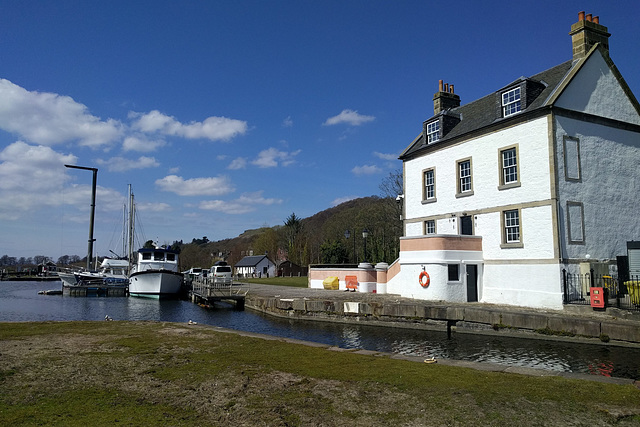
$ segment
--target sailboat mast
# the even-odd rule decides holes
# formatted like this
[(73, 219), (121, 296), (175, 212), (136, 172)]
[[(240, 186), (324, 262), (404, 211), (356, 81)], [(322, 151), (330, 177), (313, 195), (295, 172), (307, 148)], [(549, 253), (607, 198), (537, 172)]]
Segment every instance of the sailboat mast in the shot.
[(135, 213), (134, 196), (132, 190), (131, 184), (129, 184), (129, 215), (128, 226), (129, 224), (128, 233), (128, 257), (130, 263), (134, 262), (133, 256), (134, 252), (134, 227)]

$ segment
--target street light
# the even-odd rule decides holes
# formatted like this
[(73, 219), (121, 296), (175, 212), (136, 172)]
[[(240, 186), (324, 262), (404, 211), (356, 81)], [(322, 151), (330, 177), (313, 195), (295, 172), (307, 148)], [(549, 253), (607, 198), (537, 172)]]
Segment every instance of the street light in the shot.
[[(354, 230), (353, 249), (353, 258), (355, 263), (357, 263), (356, 254), (356, 245), (355, 236), (355, 232)], [(345, 230), (344, 235), (347, 240), (351, 237), (351, 233), (350, 230)]]
[(93, 172), (92, 190), (91, 213), (90, 217), (89, 236), (88, 245), (87, 266), (87, 270), (91, 270), (91, 261), (93, 257), (93, 243), (95, 240), (93, 236), (94, 223), (95, 211), (96, 189), (97, 174), (98, 170), (97, 168), (83, 167), (82, 166), (68, 165), (65, 164), (65, 167), (70, 168), (86, 170), (89, 170)]
[(364, 249), (363, 262), (366, 262), (367, 252), (366, 247), (366, 243), (369, 232), (366, 228), (364, 230), (363, 228), (362, 234), (364, 241)]

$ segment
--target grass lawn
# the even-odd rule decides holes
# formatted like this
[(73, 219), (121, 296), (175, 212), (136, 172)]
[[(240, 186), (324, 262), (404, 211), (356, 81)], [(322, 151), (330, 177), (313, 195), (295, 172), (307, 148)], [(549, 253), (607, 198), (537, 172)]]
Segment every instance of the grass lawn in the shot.
[(29, 425), (89, 426), (120, 425), (330, 426), (575, 426), (640, 425), (640, 390), (632, 385), (618, 385), (553, 377), (534, 377), (396, 360), (383, 356), (363, 355), (258, 338), (246, 337), (205, 326), (158, 322), (116, 322), (95, 322), (0, 323), (0, 425), (12, 426)]
[(271, 285), (296, 287), (308, 288), (308, 279), (305, 275), (304, 277), (283, 277), (261, 278), (243, 278), (240, 282), (251, 283), (255, 283)]

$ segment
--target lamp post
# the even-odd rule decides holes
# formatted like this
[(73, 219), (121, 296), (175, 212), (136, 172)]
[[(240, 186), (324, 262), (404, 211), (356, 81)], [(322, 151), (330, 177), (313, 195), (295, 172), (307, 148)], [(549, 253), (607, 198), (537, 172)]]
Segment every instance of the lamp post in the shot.
[(362, 234), (364, 241), (364, 249), (363, 262), (366, 262), (367, 253), (366, 246), (367, 239), (369, 231), (365, 228), (364, 230), (363, 228)]
[[(357, 263), (356, 254), (356, 246), (355, 237), (355, 233), (354, 231), (353, 248), (353, 257), (354, 263), (358, 264)], [(347, 240), (351, 237), (351, 233), (350, 230), (346, 230), (344, 233), (344, 235)]]
[(95, 209), (96, 189), (97, 174), (98, 170), (97, 168), (93, 168), (71, 165), (65, 165), (65, 167), (70, 168), (86, 170), (89, 170), (93, 172), (92, 189), (91, 210), (89, 232), (88, 248), (87, 263), (87, 270), (91, 270), (91, 262), (93, 255), (93, 243), (95, 240), (93, 236), (94, 226)]

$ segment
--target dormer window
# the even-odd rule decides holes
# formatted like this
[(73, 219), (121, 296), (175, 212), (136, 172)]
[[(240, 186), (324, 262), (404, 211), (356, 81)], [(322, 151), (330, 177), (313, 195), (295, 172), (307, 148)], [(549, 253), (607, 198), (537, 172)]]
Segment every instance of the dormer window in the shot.
[(427, 143), (431, 143), (436, 141), (440, 139), (440, 124), (439, 119), (435, 121), (427, 124)]
[(520, 86), (516, 88), (502, 94), (502, 103), (503, 117), (507, 117), (511, 115), (515, 114), (521, 111), (521, 91)]

